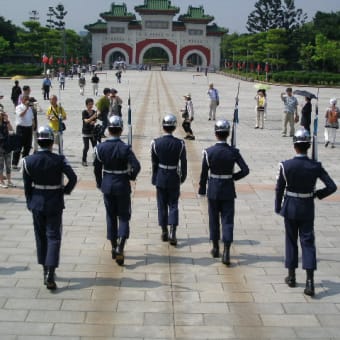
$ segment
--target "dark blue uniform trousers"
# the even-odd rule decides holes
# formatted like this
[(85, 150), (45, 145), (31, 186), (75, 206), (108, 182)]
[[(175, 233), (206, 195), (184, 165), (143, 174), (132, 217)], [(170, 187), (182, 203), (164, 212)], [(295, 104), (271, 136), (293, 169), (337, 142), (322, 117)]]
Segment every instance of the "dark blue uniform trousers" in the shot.
[(302, 252), (302, 268), (316, 270), (316, 253), (315, 240), (313, 220), (294, 220), (286, 218), (284, 219), (286, 234), (286, 251), (285, 264), (286, 268), (294, 269), (298, 267), (298, 243), (297, 245), (298, 236), (300, 237), (300, 241)]
[(130, 195), (120, 195), (104, 194), (104, 202), (106, 210), (107, 228), (107, 239), (113, 241), (119, 238), (129, 238), (130, 229), (129, 228), (129, 222), (131, 215), (131, 200)]
[(59, 263), (60, 249), (61, 245), (62, 231), (62, 211), (59, 213), (46, 213), (39, 211), (32, 210), (34, 228), (36, 243), (38, 263), (44, 266), (58, 267)]
[(209, 226), (210, 234), (210, 240), (220, 240), (220, 217), (221, 215), (222, 233), (222, 242), (233, 242), (234, 217), (234, 213), (235, 201), (233, 200), (218, 200), (208, 199)]
[(177, 226), (179, 220), (178, 203), (180, 194), (180, 190), (176, 188), (163, 188), (157, 187), (157, 195), (158, 217), (159, 224), (161, 227), (165, 227), (169, 225)]

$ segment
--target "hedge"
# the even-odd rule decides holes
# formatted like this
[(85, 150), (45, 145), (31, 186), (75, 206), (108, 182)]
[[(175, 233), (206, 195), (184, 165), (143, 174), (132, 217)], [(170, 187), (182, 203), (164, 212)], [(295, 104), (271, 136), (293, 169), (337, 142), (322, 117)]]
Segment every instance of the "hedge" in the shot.
[(16, 75), (30, 76), (34, 76), (41, 75), (43, 72), (43, 67), (31, 64), (1, 64), (0, 67), (0, 77), (10, 77)]

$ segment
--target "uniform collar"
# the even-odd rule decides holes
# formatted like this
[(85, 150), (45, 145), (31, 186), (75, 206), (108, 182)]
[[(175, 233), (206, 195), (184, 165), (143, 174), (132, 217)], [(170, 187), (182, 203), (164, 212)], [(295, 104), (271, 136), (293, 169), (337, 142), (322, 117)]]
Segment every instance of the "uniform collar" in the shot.
[(113, 136), (108, 138), (107, 137), (107, 141), (115, 141), (120, 140), (120, 137)]
[(308, 158), (307, 154), (298, 154), (294, 157), (297, 158)]

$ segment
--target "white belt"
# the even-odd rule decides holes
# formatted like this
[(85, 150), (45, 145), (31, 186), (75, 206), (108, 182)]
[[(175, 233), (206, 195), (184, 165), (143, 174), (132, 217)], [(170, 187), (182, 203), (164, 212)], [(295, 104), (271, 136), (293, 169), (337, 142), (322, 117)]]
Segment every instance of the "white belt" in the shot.
[(314, 193), (298, 193), (287, 191), (286, 192), (286, 196), (300, 198), (312, 198), (314, 197)]
[(209, 178), (210, 176), (210, 178), (219, 179), (231, 179), (234, 177), (231, 175), (222, 175), (210, 174)]
[(62, 185), (42, 185), (34, 184), (33, 187), (37, 189), (46, 190), (54, 190), (61, 189), (62, 187)]
[(130, 171), (126, 170), (104, 170), (105, 173), (118, 174), (126, 174)]
[(177, 169), (177, 166), (172, 166), (168, 165), (158, 164), (158, 167), (164, 169), (170, 170), (174, 170)]

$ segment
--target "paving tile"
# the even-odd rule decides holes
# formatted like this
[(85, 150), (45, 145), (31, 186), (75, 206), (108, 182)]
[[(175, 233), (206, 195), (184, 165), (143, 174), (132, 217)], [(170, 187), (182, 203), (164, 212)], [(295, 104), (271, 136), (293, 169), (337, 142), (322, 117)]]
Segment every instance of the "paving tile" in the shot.
[[(214, 144), (213, 122), (207, 122), (205, 113), (207, 109), (206, 82), (192, 82), (191, 72), (138, 72), (129, 69), (124, 75), (128, 79), (133, 96), (134, 150), (142, 165), (142, 170), (137, 182), (133, 183), (131, 233), (126, 249), (125, 267), (120, 267), (111, 259), (110, 244), (106, 239), (105, 212), (101, 193), (94, 187), (93, 166), (82, 167), (79, 152), (82, 148), (81, 130), (79, 126), (79, 113), (84, 104), (76, 81), (70, 81), (61, 96), (68, 113), (68, 129), (64, 135), (65, 154), (77, 172), (79, 182), (71, 196), (65, 197), (66, 207), (63, 217), (63, 238), (60, 266), (57, 272), (58, 291), (50, 292), (43, 286), (41, 266), (37, 265), (32, 218), (26, 208), (20, 171), (11, 175), (18, 186), (0, 197), (0, 262), (0, 340), (62, 340), (135, 339), (143, 340), (220, 339), (340, 339), (339, 319), (340, 312), (339, 213), (339, 193), (316, 204), (316, 235), (318, 250), (318, 270), (316, 274), (316, 297), (310, 298), (303, 295), (305, 273), (300, 268), (297, 272), (298, 287), (292, 290), (284, 284), (284, 234), (283, 219), (273, 213), (274, 188), (278, 162), (293, 156), (291, 140), (279, 138), (282, 104), (279, 97), (283, 87), (273, 85), (270, 91), (270, 110), (266, 122), (266, 129), (260, 134), (253, 129), (254, 111), (254, 83), (241, 81), (240, 104), (239, 109), (241, 120), (238, 126), (238, 145), (251, 170), (249, 176), (236, 183), (238, 197), (236, 201), (234, 242), (231, 249), (232, 265), (228, 267), (222, 265), (220, 259), (211, 258), (209, 236), (207, 199), (196, 195), (200, 173), (202, 149)], [(161, 133), (162, 112), (178, 112), (180, 105), (179, 99), (189, 89), (193, 96), (196, 115), (193, 126), (197, 139), (193, 142), (186, 142), (188, 159), (188, 178), (181, 188), (182, 193), (179, 206), (178, 244), (176, 248), (160, 241), (160, 229), (157, 222), (157, 206), (155, 189), (151, 184), (150, 141)], [(218, 110), (218, 117), (223, 117), (223, 112), (233, 112), (227, 98), (234, 98), (238, 80), (211, 73), (208, 80), (215, 83), (226, 100)], [(335, 159), (340, 157), (340, 148), (333, 149), (319, 148), (320, 158), (339, 186), (340, 176)], [(327, 107), (328, 99), (337, 95), (334, 89), (323, 88), (319, 101), (320, 107)], [(41, 79), (28, 79), (33, 94), (40, 93)], [(119, 91), (125, 103), (129, 91), (127, 83), (122, 83)], [(11, 79), (0, 79), (0, 87), (11, 88)], [(112, 86), (112, 79), (103, 79), (100, 86)], [(8, 95), (2, 101), (6, 107), (13, 107)], [(178, 128), (174, 134), (181, 138), (185, 135)], [(43, 111), (47, 109), (48, 102), (41, 101)], [(41, 124), (45, 118), (43, 112), (38, 116)], [(122, 137), (126, 141), (126, 130)]]

